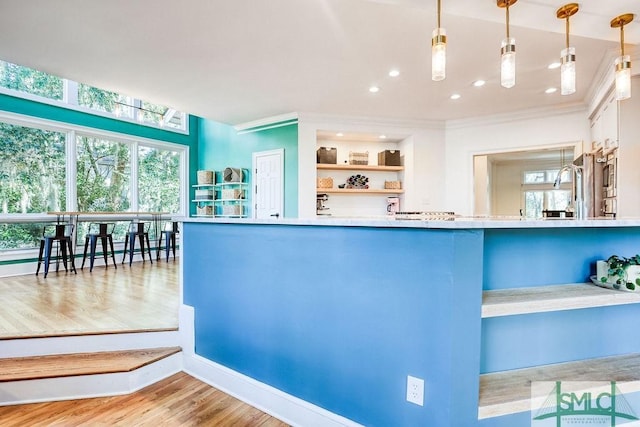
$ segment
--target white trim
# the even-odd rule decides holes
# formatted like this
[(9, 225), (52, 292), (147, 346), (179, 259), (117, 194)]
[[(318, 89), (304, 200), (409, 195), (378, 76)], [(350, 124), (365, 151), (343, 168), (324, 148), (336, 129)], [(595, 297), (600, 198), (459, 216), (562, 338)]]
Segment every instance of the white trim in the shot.
[(246, 403), (291, 425), (310, 427), (360, 427), (361, 425), (346, 418), (291, 395), (259, 381), (204, 358), (194, 353), (194, 308), (183, 304), (180, 310), (180, 330), (184, 361), (183, 369), (188, 374)]
[(298, 113), (299, 122), (327, 122), (331, 123), (333, 127), (338, 127), (341, 125), (349, 126), (351, 128), (361, 127), (364, 129), (368, 129), (373, 126), (378, 127), (391, 127), (412, 128), (436, 130), (442, 130), (446, 128), (446, 121), (442, 120), (423, 120), (401, 119), (393, 119), (385, 117), (350, 116), (310, 113)]
[[(239, 133), (247, 133), (255, 131), (262, 130), (274, 127), (279, 127), (277, 126), (280, 122), (284, 125), (294, 124), (293, 121), (297, 122), (298, 118), (298, 114), (294, 112), (288, 113), (264, 118), (252, 121), (239, 124), (234, 126), (234, 129)], [(282, 123), (287, 121), (288, 123)]]
[(480, 126), (488, 126), (497, 124), (510, 123), (516, 121), (543, 118), (551, 116), (555, 116), (587, 111), (587, 106), (583, 103), (569, 103), (561, 106), (551, 106), (520, 110), (489, 116), (479, 116), (467, 119), (451, 120), (447, 121), (447, 129), (457, 129)]

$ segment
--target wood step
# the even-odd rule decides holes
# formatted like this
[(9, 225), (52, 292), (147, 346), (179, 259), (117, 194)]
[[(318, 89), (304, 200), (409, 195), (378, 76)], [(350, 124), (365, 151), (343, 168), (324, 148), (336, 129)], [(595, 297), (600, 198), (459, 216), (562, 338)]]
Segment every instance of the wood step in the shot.
[(181, 347), (164, 347), (161, 348), (105, 352), (81, 353), (0, 359), (0, 382), (40, 379), (125, 372), (129, 372), (158, 361), (181, 351)]
[(531, 381), (614, 381), (630, 383), (634, 391), (640, 390), (640, 353), (630, 354), (548, 365), (480, 375), (479, 415), (480, 419), (527, 411), (531, 410)]

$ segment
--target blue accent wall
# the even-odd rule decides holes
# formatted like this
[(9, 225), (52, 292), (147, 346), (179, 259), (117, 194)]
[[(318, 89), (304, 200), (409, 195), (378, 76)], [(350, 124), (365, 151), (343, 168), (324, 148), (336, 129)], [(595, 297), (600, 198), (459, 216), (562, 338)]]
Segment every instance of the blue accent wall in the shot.
[[(186, 223), (183, 230), (184, 266), (184, 303), (195, 307), (196, 353), (200, 355), (314, 404), (368, 426), (471, 426), (477, 421), (482, 258), (482, 231), (452, 231), (370, 228), (315, 227)], [(405, 401), (407, 374), (425, 379), (425, 406), (421, 407)]]
[[(633, 326), (640, 315), (640, 305), (606, 307), (481, 319), (482, 289), (548, 285), (585, 281), (595, 260), (614, 254), (629, 256), (640, 252), (640, 228), (591, 228), (455, 230), (202, 223), (183, 224), (184, 303), (195, 308), (195, 341), (197, 354), (309, 402), (367, 426), (458, 426), (507, 427), (530, 425), (530, 412), (478, 420), (479, 373), (498, 371), (603, 356), (640, 352), (640, 333)], [(405, 401), (406, 375), (425, 379), (425, 404), (423, 408)]]
[[(249, 176), (247, 181), (251, 183), (252, 153), (257, 152), (284, 148), (284, 217), (298, 217), (298, 125), (294, 123), (279, 127), (242, 134), (238, 134), (232, 126), (208, 120), (201, 120), (199, 131), (200, 136), (198, 169), (220, 171), (227, 167), (239, 167), (247, 170)], [(252, 206), (250, 197), (249, 206)]]

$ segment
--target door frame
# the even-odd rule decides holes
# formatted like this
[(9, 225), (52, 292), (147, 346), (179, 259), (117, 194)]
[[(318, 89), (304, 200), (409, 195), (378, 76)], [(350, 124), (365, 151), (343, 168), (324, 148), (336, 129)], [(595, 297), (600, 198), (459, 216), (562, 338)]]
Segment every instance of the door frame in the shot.
[(257, 218), (257, 158), (263, 156), (278, 155), (280, 160), (279, 164), (281, 180), (281, 189), (280, 187), (281, 194), (279, 210), (280, 212), (280, 218), (284, 218), (285, 181), (284, 158), (285, 152), (284, 148), (279, 148), (277, 149), (255, 152), (252, 153), (252, 169), (253, 175), (251, 191), (252, 191), (252, 199), (253, 205), (252, 214), (252, 218)]

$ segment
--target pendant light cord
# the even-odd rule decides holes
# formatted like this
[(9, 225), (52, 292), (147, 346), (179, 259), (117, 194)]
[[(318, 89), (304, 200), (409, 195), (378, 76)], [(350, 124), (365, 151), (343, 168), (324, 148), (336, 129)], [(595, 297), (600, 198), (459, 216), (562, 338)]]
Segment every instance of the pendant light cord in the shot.
[(506, 4), (506, 38), (508, 39), (510, 38), (509, 23), (509, 1), (507, 1)]
[(624, 50), (624, 24), (622, 25), (620, 25), (621, 37), (621, 56), (623, 56), (625, 55)]
[(437, 24), (438, 32), (441, 26), (441, 0), (438, 0), (437, 3)]
[(568, 49), (570, 45), (569, 37), (570, 29), (569, 16), (567, 16), (566, 21), (566, 48)]

